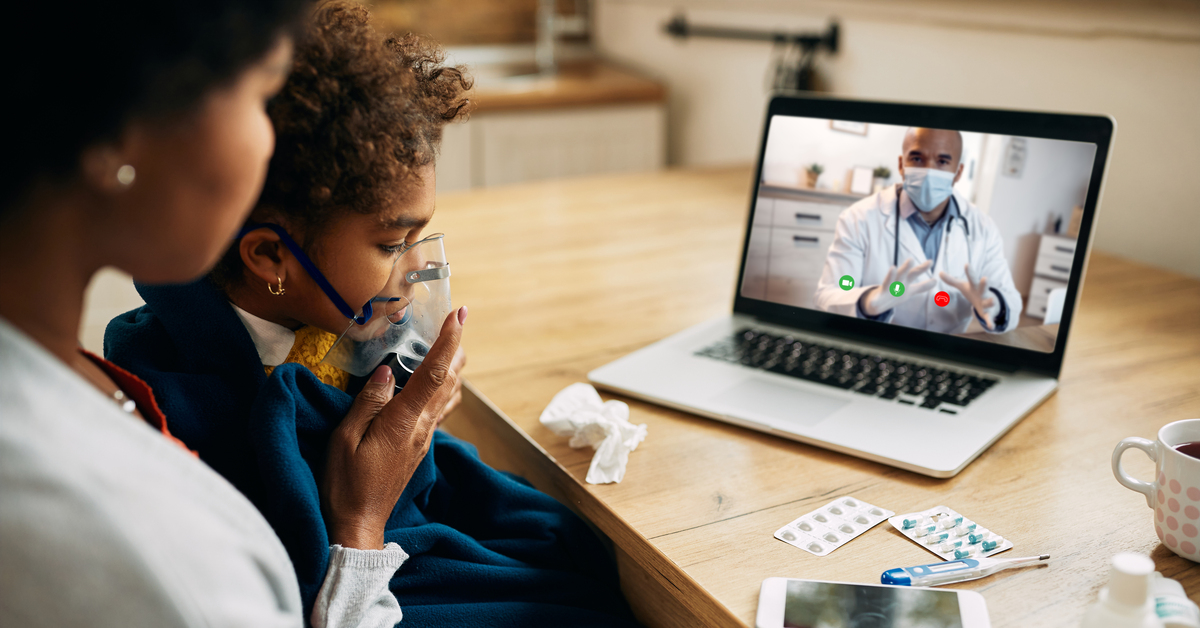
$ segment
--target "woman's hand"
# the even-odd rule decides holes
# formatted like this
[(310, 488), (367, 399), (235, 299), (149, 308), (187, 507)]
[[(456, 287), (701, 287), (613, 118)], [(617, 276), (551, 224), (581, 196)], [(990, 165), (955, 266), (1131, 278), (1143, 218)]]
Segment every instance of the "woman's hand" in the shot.
[(460, 345), (458, 349), (455, 353), (451, 364), (451, 368), (455, 374), (453, 390), (451, 396), (438, 420), (439, 427), (447, 417), (462, 401), (462, 393), (461, 389), (462, 383), (461, 376), (461, 372), (466, 363), (466, 356), (463, 348)]
[(322, 508), (328, 525), (330, 543), (358, 549), (383, 549), (385, 524), (416, 469), (428, 451), (438, 421), (453, 398), (462, 394), (454, 364), (467, 311), (463, 306), (448, 316), (435, 343), (400, 393), (393, 398), (394, 386), (391, 370), (384, 365), (376, 369), (341, 423), (332, 433), (321, 491)]

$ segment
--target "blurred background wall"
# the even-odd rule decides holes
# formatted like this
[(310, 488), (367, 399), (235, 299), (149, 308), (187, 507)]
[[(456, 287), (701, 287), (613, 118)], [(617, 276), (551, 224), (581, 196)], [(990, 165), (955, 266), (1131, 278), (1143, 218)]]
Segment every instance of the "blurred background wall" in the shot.
[(668, 94), (668, 163), (683, 166), (745, 163), (755, 160), (768, 95), (764, 87), (771, 58), (770, 44), (699, 39), (677, 40), (663, 34), (663, 25), (681, 11), (691, 23), (765, 29), (821, 31), (833, 16), (841, 25), (841, 48), (837, 55), (820, 57), (817, 70), (831, 93), (851, 97), (978, 106), (1109, 114), (1119, 124), (1094, 245), (1100, 249), (1200, 277), (1200, 196), (1195, 189), (1200, 176), (1200, 1), (1065, 0), (1025, 1), (969, 0), (953, 2), (922, 0), (594, 0), (593, 43), (601, 55), (640, 70), (666, 83)]
[[(769, 71), (774, 64), (771, 44), (668, 36), (663, 27), (674, 17), (682, 14), (693, 24), (790, 31), (823, 31), (833, 18), (841, 25), (839, 53), (817, 57), (817, 82), (832, 94), (851, 97), (975, 106), (1109, 114), (1119, 123), (1095, 243), (1098, 249), (1200, 277), (1200, 202), (1193, 189), (1200, 178), (1200, 0), (447, 0), (377, 0), (369, 3), (379, 30), (427, 34), (447, 46), (454, 62), (470, 64), (478, 80), (474, 98), (479, 107), (469, 123), (448, 126), (438, 166), (438, 193), (556, 177), (692, 166), (753, 164), (763, 128)], [(126, 274), (109, 268), (94, 278), (80, 334), (85, 347), (98, 352), (108, 319), (141, 303)], [(557, 71), (539, 73), (535, 40), (552, 30)], [(1029, 259), (1037, 249), (1035, 235), (1020, 243)], [(1014, 270), (1028, 275), (1028, 259)], [(1038, 231), (1039, 220), (1023, 226)]]

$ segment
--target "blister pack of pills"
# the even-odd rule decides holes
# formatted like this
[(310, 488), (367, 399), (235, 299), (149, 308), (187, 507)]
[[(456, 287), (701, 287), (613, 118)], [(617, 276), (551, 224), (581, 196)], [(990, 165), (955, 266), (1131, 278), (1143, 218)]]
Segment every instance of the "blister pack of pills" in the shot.
[(891, 525), (915, 543), (947, 561), (990, 556), (1012, 548), (1013, 544), (999, 535), (964, 517), (952, 509), (940, 505), (920, 512), (893, 516), (888, 519)]
[(853, 539), (895, 513), (861, 501), (850, 496), (844, 496), (835, 499), (824, 506), (800, 517), (776, 531), (773, 537), (818, 556), (824, 556)]

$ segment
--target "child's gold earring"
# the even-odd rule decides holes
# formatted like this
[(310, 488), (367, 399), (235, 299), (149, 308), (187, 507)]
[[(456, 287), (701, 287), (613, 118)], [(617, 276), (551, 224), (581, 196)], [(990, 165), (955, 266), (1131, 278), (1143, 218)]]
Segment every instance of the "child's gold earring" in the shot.
[(282, 280), (277, 274), (278, 285), (277, 289), (273, 287), (270, 283), (267, 284), (269, 292), (274, 295), (279, 296), (285, 294), (285, 289), (284, 289)]

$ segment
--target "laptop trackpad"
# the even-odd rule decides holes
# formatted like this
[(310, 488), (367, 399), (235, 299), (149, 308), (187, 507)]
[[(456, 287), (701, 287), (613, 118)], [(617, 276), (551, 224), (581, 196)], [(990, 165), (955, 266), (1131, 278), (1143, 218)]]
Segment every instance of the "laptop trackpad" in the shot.
[(733, 409), (730, 413), (752, 419), (758, 414), (775, 422), (803, 426), (814, 425), (849, 403), (849, 400), (798, 389), (768, 381), (752, 378), (712, 397), (711, 401)]

